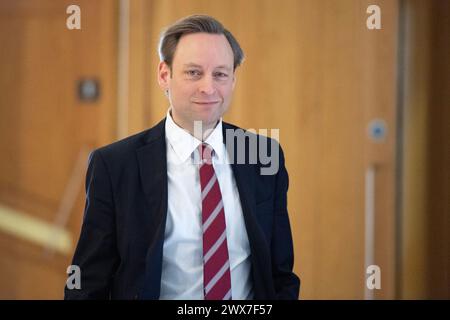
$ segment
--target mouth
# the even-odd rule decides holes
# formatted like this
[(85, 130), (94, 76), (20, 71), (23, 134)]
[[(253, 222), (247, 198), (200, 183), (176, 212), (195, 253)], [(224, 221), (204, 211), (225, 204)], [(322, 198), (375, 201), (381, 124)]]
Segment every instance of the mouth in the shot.
[(193, 103), (195, 104), (207, 106), (212, 105), (214, 105), (220, 102), (218, 101), (194, 101)]

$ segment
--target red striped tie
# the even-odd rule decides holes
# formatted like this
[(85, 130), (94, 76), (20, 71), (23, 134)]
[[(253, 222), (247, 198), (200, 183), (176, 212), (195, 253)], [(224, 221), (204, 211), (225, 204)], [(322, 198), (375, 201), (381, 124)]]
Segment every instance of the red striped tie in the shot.
[(229, 260), (226, 233), (226, 227), (224, 209), (220, 188), (217, 179), (212, 163), (211, 157), (213, 150), (207, 143), (200, 146), (201, 152), (200, 176), (202, 203), (203, 245), (203, 250), (204, 294), (205, 300), (226, 300), (231, 299), (231, 282)]

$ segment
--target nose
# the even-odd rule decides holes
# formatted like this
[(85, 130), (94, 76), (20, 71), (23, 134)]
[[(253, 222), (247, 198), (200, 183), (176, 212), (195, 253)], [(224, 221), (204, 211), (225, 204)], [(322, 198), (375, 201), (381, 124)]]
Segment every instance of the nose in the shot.
[(210, 76), (205, 76), (201, 81), (199, 88), (200, 93), (208, 95), (211, 95), (215, 93), (216, 87), (215, 89), (214, 79)]

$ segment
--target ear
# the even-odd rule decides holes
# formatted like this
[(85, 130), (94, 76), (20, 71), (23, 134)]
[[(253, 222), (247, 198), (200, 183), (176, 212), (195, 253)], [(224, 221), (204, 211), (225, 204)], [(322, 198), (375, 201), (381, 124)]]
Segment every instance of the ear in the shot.
[(160, 86), (164, 91), (168, 89), (169, 87), (170, 82), (170, 78), (171, 74), (170, 73), (170, 69), (168, 65), (163, 61), (162, 60), (159, 64), (158, 69), (158, 82)]

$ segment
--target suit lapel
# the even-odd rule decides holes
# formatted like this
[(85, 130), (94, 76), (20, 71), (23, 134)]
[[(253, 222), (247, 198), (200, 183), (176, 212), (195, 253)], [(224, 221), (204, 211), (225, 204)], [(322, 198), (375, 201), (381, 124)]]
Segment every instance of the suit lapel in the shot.
[(155, 127), (148, 134), (145, 145), (137, 150), (137, 156), (142, 187), (148, 203), (150, 219), (149, 223), (146, 227), (148, 234), (149, 244), (146, 257), (146, 269), (144, 285), (141, 298), (146, 299), (156, 299), (159, 297), (162, 266), (162, 258), (165, 226), (167, 214), (167, 202), (168, 198), (167, 181), (167, 167), (166, 154), (165, 131), (165, 118)]
[[(273, 289), (270, 284), (272, 283), (271, 278), (271, 272), (267, 272), (271, 263), (270, 258), (270, 245), (266, 240), (262, 230), (259, 224), (256, 209), (255, 187), (257, 171), (255, 169), (255, 164), (251, 164), (247, 162), (243, 164), (237, 163), (237, 140), (235, 137), (232, 145), (227, 145), (226, 136), (226, 129), (234, 130), (238, 129), (226, 123), (223, 123), (223, 132), (224, 142), (226, 145), (228, 154), (230, 155), (229, 147), (233, 146), (233, 155), (229, 158), (233, 160), (231, 165), (239, 194), (246, 228), (251, 252), (252, 272), (253, 279), (254, 299), (266, 299), (274, 296)], [(245, 152), (248, 153), (250, 149), (247, 143), (248, 139), (246, 139)]]
[[(224, 122), (223, 125), (223, 136), (227, 151), (231, 161), (232, 161), (231, 166), (234, 176), (238, 190), (240, 198), (246, 224), (249, 222), (247, 218), (254, 219), (254, 214), (256, 201), (254, 193), (254, 187), (255, 181), (254, 170), (251, 164), (247, 163), (242, 163), (244, 164), (237, 163), (237, 149), (238, 145), (236, 137), (234, 137), (234, 144), (230, 140), (227, 145), (226, 136), (226, 130), (234, 130), (237, 129)], [(245, 150), (248, 150), (247, 145)]]

